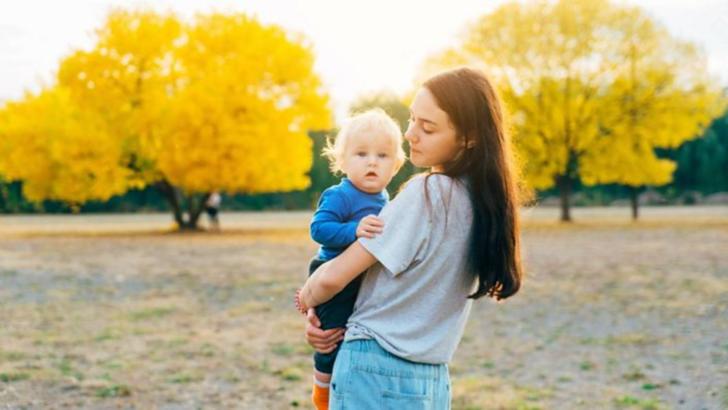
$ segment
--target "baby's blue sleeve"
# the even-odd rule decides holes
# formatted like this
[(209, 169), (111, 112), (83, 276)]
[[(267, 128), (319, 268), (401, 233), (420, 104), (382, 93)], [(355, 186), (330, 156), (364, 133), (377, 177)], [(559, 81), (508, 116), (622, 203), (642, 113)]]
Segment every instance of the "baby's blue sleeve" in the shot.
[(358, 223), (357, 221), (346, 221), (345, 218), (348, 212), (348, 205), (343, 194), (339, 190), (325, 190), (320, 199), (317, 209), (313, 216), (310, 228), (312, 239), (323, 246), (335, 248), (343, 248), (353, 243), (356, 239), (356, 230)]

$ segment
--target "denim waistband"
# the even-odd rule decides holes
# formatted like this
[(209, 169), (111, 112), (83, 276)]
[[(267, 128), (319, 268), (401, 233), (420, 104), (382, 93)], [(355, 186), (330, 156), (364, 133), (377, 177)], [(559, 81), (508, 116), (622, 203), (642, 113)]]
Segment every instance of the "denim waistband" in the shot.
[(411, 377), (424, 378), (431, 378), (438, 379), (443, 377), (447, 378), (448, 368), (447, 364), (436, 364), (415, 362), (404, 359), (389, 352), (382, 348), (376, 340), (372, 339), (355, 339), (344, 342), (339, 351), (349, 351), (353, 354), (359, 353), (376, 356), (377, 359), (355, 363), (354, 366), (359, 367), (363, 366), (369, 368), (382, 366), (395, 368), (399, 370), (407, 370)]

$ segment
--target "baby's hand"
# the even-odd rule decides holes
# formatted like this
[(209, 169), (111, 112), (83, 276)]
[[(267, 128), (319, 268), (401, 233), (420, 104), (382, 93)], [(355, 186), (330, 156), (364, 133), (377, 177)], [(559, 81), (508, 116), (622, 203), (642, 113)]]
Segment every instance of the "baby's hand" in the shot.
[(381, 219), (373, 215), (369, 215), (360, 220), (356, 230), (356, 236), (359, 238), (363, 237), (368, 238), (374, 238), (375, 235), (380, 233), (383, 231), (384, 223)]

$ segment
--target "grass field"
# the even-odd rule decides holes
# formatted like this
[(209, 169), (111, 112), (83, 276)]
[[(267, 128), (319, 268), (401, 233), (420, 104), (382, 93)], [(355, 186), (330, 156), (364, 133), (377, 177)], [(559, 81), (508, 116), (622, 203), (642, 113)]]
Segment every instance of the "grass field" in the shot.
[[(0, 216), (0, 408), (150, 408), (173, 409), (214, 408), (272, 409), (309, 408), (311, 350), (302, 339), (303, 319), (294, 311), (290, 297), (304, 279), (307, 262), (317, 248), (307, 236), (308, 212), (221, 214), (223, 233), (178, 234), (170, 232), (170, 215)], [(630, 222), (628, 209), (575, 208), (576, 224), (556, 224), (557, 210), (551, 208), (524, 210), (523, 250), (528, 276), (521, 293), (501, 304), (485, 300), (476, 302), (463, 340), (451, 366), (454, 409), (728, 409), (728, 207), (722, 207), (644, 208), (641, 222)]]

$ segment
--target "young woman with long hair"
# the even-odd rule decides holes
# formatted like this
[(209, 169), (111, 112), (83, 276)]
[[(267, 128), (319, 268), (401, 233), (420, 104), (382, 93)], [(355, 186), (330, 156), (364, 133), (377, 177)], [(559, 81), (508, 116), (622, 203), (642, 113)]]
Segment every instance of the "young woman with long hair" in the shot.
[[(384, 231), (373, 238), (360, 238), (337, 257), (323, 265), (307, 280), (299, 295), (302, 309), (308, 312), (307, 340), (319, 352), (331, 351), (344, 338), (332, 374), (329, 403), (331, 408), (381, 409), (386, 408), (419, 409), (444, 409), (450, 406), (450, 385), (447, 364), (451, 359), (461, 338), (474, 299), (486, 296), (499, 300), (513, 296), (521, 286), (524, 275), (520, 257), (519, 206), (517, 175), (510, 139), (505, 126), (503, 109), (493, 85), (483, 73), (468, 67), (437, 74), (425, 82), (412, 100), (409, 127), (404, 137), (410, 142), (410, 158), (413, 164), (430, 170), (412, 178), (378, 216), (384, 221)], [(320, 330), (312, 308), (328, 300), (365, 270), (353, 315), (348, 320), (345, 335), (343, 329)]]

